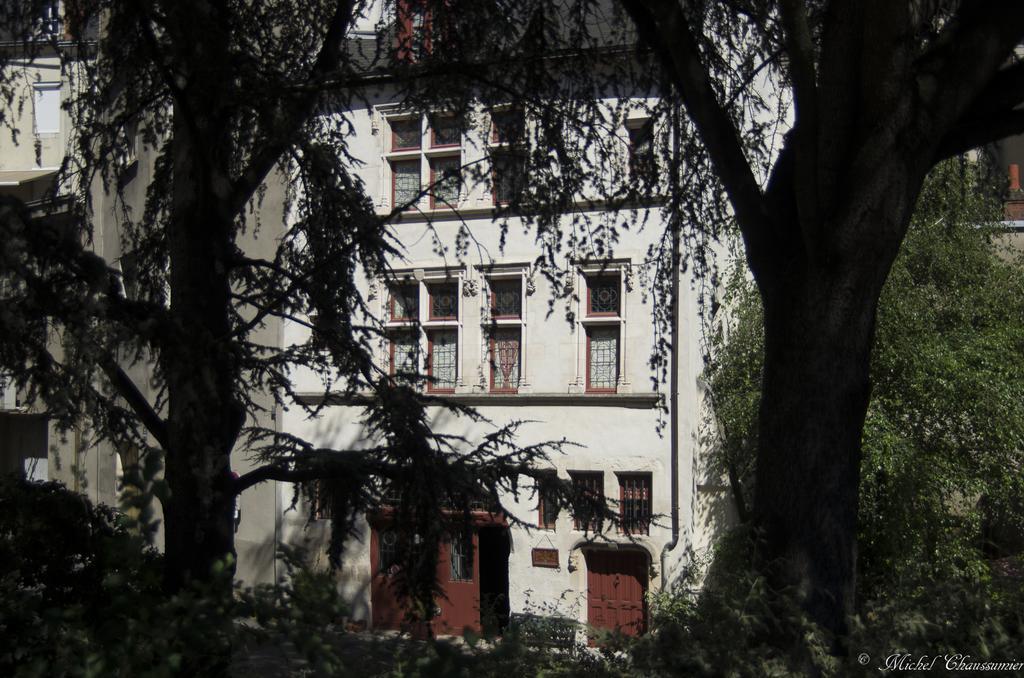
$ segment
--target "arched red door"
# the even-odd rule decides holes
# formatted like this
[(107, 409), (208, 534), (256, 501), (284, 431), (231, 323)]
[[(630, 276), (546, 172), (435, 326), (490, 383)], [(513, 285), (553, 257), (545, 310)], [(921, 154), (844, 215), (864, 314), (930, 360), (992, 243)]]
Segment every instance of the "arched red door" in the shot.
[(618, 631), (626, 635), (638, 635), (646, 630), (647, 611), (646, 606), (646, 594), (648, 582), (648, 558), (645, 552), (623, 549), (585, 550), (587, 569), (588, 601), (588, 624), (597, 628)]

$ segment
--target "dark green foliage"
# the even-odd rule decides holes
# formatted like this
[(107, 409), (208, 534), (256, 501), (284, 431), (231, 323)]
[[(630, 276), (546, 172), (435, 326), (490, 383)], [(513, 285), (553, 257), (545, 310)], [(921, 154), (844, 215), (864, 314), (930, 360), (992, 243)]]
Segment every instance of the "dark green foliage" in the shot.
[(300, 553), (285, 553), (288, 584), (231, 591), (231, 562), (219, 563), (209, 582), (195, 584), (171, 596), (161, 591), (161, 557), (143, 541), (130, 521), (106, 506), (93, 507), (85, 498), (55, 483), (32, 483), (16, 478), (4, 478), (0, 488), (0, 674), (16, 676), (151, 677), (221, 675), (237, 650), (262, 642), (290, 643), (309, 665), (327, 675), (342, 673), (342, 665), (325, 634), (341, 630), (333, 627), (345, 614), (331, 575), (302, 568)]
[[(929, 589), (936, 582), (985, 580), (989, 577), (988, 554), (1008, 555), (1000, 543), (985, 543), (986, 535), (1019, 531), (1024, 481), (1024, 271), (1015, 253), (1003, 250), (998, 230), (991, 226), (998, 207), (974, 166), (954, 160), (936, 167), (926, 183), (903, 247), (883, 292), (877, 320), (877, 340), (872, 357), (873, 390), (864, 431), (860, 515), (859, 595), (863, 601), (898, 590), (902, 596)], [(718, 436), (716, 464), (735, 481), (733, 489), (749, 500), (756, 491), (752, 481), (760, 386), (762, 334), (760, 301), (751, 285), (737, 272), (728, 291), (735, 320), (718, 341), (718, 354), (709, 371), (716, 417), (712, 432)]]

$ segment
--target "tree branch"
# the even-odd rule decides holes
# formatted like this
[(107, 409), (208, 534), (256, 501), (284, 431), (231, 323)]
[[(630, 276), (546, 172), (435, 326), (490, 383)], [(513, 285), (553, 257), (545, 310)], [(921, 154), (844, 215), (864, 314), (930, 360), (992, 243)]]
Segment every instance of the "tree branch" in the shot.
[[(267, 140), (233, 183), (230, 201), (230, 209), (237, 211), (241, 209), (290, 145), (292, 136), (311, 116), (322, 91), (315, 89), (304, 93), (286, 105), (280, 121), (274, 128), (268, 131)], [(355, 0), (340, 1), (331, 20), (319, 53), (307, 79), (316, 82), (332, 72), (341, 55), (345, 36), (353, 17)]]
[(622, 4), (634, 21), (641, 39), (651, 47), (668, 72), (698, 130), (733, 206), (752, 257), (766, 235), (767, 220), (762, 195), (756, 179), (743, 152), (738, 132), (727, 112), (718, 101), (689, 24), (678, 3), (673, 0), (622, 0)]
[(958, 155), (973, 149), (1009, 136), (1024, 134), (1024, 110), (1011, 110), (998, 114), (994, 114), (960, 122), (953, 127), (943, 138), (937, 147), (934, 157), (935, 162)]
[(110, 381), (119, 394), (129, 405), (149, 432), (165, 450), (169, 448), (166, 422), (162, 420), (145, 397), (124, 370), (111, 359), (103, 361), (101, 366)]

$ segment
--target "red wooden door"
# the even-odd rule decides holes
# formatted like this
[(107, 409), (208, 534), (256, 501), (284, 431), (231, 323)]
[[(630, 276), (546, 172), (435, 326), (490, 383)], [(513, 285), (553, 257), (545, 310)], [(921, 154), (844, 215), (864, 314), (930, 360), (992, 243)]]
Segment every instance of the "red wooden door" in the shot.
[(588, 623), (593, 627), (618, 631), (626, 635), (638, 635), (646, 630), (646, 606), (645, 595), (647, 588), (647, 555), (641, 552), (626, 550), (587, 550), (585, 554), (588, 572)]
[(439, 612), (434, 621), (434, 629), (436, 634), (454, 634), (461, 635), (466, 628), (480, 633), (479, 552), (478, 532), (473, 530), (462, 539), (454, 539), (441, 545), (438, 563), (437, 577), (443, 594), (437, 600)]

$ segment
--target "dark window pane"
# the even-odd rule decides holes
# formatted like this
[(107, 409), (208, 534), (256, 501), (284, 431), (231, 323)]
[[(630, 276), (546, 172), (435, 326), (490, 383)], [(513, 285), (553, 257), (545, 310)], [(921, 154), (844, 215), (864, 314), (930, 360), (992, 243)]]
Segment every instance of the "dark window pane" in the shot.
[(450, 284), (443, 284), (429, 286), (430, 302), (430, 312), (429, 316), (431, 320), (444, 319), (457, 319), (458, 307), (457, 290), (456, 285)]
[(417, 118), (406, 120), (395, 120), (390, 122), (392, 137), (392, 150), (405, 150), (420, 149), (422, 140), (421, 135), (421, 121)]
[(437, 158), (431, 161), (433, 186), (432, 192), (435, 207), (457, 207), (462, 183), (461, 172), (461, 159), (457, 157), (447, 157), (445, 158)]
[(453, 116), (436, 116), (431, 120), (432, 138), (432, 146), (457, 146), (461, 144), (461, 126), (458, 119)]
[(517, 318), (521, 316), (521, 284), (519, 280), (510, 280), (506, 281), (492, 281), (490, 285), (491, 291), (491, 315), (495, 318)]
[(473, 569), (472, 538), (470, 534), (466, 534), (452, 539), (450, 546), (450, 581), (473, 581)]
[(651, 517), (651, 475), (623, 475), (619, 476), (620, 494), (620, 517), (623, 531), (629, 534), (648, 534)]
[(577, 530), (597, 531), (601, 529), (601, 519), (600, 510), (603, 504), (603, 472), (576, 472), (570, 474), (574, 488), (574, 523)]

